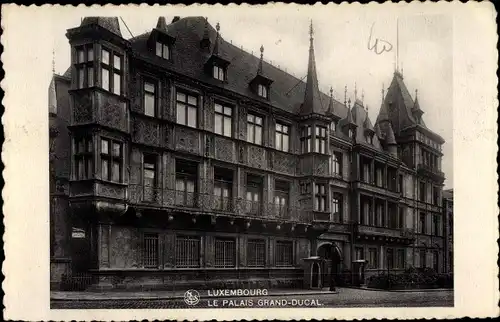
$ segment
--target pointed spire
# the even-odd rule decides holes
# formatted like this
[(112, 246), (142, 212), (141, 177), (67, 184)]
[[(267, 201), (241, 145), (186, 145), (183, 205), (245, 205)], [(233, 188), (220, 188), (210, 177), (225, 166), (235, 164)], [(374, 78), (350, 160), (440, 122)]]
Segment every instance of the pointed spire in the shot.
[(206, 51), (209, 51), (211, 46), (210, 35), (209, 30), (209, 26), (208, 19), (206, 16), (205, 20), (203, 36), (200, 42), (200, 47)]
[(354, 88), (354, 101), (358, 100), (357, 99), (357, 84), (355, 81)]
[(156, 28), (157, 29), (164, 32), (167, 32), (167, 25), (166, 20), (164, 16), (160, 16), (158, 19), (157, 23)]
[(364, 95), (365, 97), (364, 89), (362, 89), (361, 100), (362, 104), (364, 104)]
[(374, 129), (376, 136), (380, 139), (382, 139), (382, 135), (380, 127), (378, 123), (376, 123), (374, 127)]
[(261, 45), (260, 50), (261, 56), (260, 54), (260, 59), (258, 69), (258, 74), (262, 74), (263, 64), (263, 55), (264, 49), (263, 45)]
[(351, 99), (349, 97), (347, 108), (348, 108), (347, 113), (347, 124), (355, 124), (354, 119), (352, 113), (351, 103)]
[(344, 92), (344, 106), (348, 107), (347, 106), (347, 100), (346, 102), (347, 98), (347, 85), (345, 85)]
[(421, 109), (419, 105), (418, 98), (418, 89), (416, 89), (415, 92), (415, 98), (414, 105), (412, 108), (412, 112), (416, 118), (417, 119), (417, 123), (420, 124), (421, 122), (421, 118), (424, 112)]
[(304, 101), (301, 108), (300, 112), (304, 115), (314, 113), (320, 114), (322, 111), (322, 105), (320, 97), (320, 93), (318, 84), (316, 68), (315, 59), (313, 39), (314, 32), (313, 28), (312, 19), (309, 32), (310, 34), (310, 44), (309, 53), (308, 68), (307, 79), (304, 97)]
[(330, 96), (329, 103), (327, 111), (327, 114), (332, 115), (334, 114), (334, 110), (333, 93), (333, 87), (331, 87), (330, 90)]
[(366, 116), (364, 121), (363, 126), (365, 129), (365, 130), (369, 131), (374, 132), (374, 128), (369, 118), (368, 113), (366, 113)]

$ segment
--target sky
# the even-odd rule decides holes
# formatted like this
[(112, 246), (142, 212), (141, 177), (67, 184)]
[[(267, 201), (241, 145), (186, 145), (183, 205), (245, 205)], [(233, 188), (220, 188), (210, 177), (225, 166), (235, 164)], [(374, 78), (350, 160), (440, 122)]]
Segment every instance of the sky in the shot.
[[(368, 106), (370, 118), (375, 122), (381, 103), (381, 90), (389, 85), (396, 66), (396, 52), (399, 47), (398, 66), (404, 76), (404, 81), (414, 99), (417, 88), (420, 107), (424, 112), (423, 119), (429, 128), (444, 138), (442, 168), (446, 176), (445, 189), (453, 187), (453, 40), (453, 21), (451, 15), (437, 14), (418, 14), (418, 10), (386, 10), (381, 6), (363, 6), (354, 4), (347, 6), (299, 7), (291, 6), (277, 12), (269, 6), (255, 6), (242, 9), (236, 6), (140, 6), (136, 8), (112, 7), (104, 8), (88, 7), (60, 7), (58, 11), (54, 11), (49, 28), (54, 51), (56, 73), (63, 74), (70, 64), (70, 48), (65, 34), (67, 29), (78, 26), (84, 16), (120, 16), (131, 31), (131, 35), (120, 19), (121, 36), (128, 38), (147, 32), (154, 28), (159, 16), (165, 16), (168, 23), (176, 16), (205, 16), (213, 26), (219, 21), (222, 38), (258, 56), (260, 45), (265, 46), (264, 59), (299, 78), (306, 77), (309, 43), (309, 23), (313, 20), (316, 64), (320, 89), (327, 94), (333, 86), (335, 99), (344, 101), (344, 86), (348, 87), (348, 97), (354, 98), (354, 89), (356, 85), (358, 99), (364, 94), (364, 103)], [(384, 42), (387, 50), (381, 53)], [(369, 50), (378, 41), (377, 48)]]

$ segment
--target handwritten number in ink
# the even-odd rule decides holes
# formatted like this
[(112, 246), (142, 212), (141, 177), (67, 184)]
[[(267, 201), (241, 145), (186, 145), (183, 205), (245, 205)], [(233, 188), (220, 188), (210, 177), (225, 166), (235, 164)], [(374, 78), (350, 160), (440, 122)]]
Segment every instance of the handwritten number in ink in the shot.
[(368, 41), (368, 50), (372, 50), (378, 55), (382, 54), (385, 50), (386, 51), (388, 52), (392, 50), (393, 46), (392, 44), (385, 40), (376, 38), (372, 45), (372, 40), (373, 28), (375, 23), (373, 23), (370, 30), (370, 33)]

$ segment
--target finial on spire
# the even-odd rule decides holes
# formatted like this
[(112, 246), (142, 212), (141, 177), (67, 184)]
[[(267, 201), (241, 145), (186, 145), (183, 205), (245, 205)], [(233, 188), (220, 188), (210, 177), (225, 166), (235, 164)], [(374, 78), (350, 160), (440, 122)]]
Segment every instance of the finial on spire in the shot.
[(330, 98), (334, 99), (333, 98), (333, 88), (331, 85), (330, 90)]
[(364, 89), (362, 89), (361, 100), (362, 103), (364, 103), (364, 98), (365, 92), (364, 94)]
[(218, 34), (220, 30), (220, 25), (218, 21), (216, 24), (216, 30)]
[(345, 103), (347, 103), (346, 99), (347, 101), (347, 85), (345, 85), (344, 94), (344, 105), (347, 106), (347, 104)]
[(52, 73), (55, 74), (55, 51), (53, 48), (52, 55)]
[(351, 105), (351, 100), (349, 97), (348, 102), (348, 106), (350, 109)]
[(419, 97), (418, 96), (418, 89), (415, 89), (415, 98)]
[(263, 65), (263, 57), (264, 47), (265, 46), (261, 45), (260, 50), (261, 56), (260, 54), (260, 59), (258, 68), (258, 72), (259, 74), (262, 73)]
[(356, 101), (357, 97), (357, 84), (355, 81), (354, 88), (354, 98)]
[[(366, 107), (366, 112), (368, 112), (369, 108), (367, 104)], [(368, 117), (368, 116), (367, 115), (367, 117)]]
[(311, 18), (310, 25), (310, 31), (309, 29), (310, 37), (311, 42), (313, 39), (314, 31), (313, 26), (313, 22)]

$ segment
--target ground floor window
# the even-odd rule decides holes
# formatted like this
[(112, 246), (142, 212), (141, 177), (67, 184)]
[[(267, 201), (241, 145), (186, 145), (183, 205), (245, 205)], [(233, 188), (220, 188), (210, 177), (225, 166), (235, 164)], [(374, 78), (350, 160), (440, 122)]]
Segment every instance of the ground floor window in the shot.
[(404, 267), (405, 269), (405, 250), (403, 249), (398, 249), (396, 254), (397, 268), (403, 269)]
[(247, 245), (247, 266), (252, 267), (265, 267), (266, 250), (265, 252), (266, 245), (265, 244), (265, 240), (257, 239), (249, 239)]
[(216, 238), (215, 243), (215, 266), (221, 268), (235, 267), (236, 250), (235, 243), (235, 239), (231, 238)]
[(275, 257), (276, 261), (276, 266), (293, 266), (293, 243), (290, 241), (277, 241), (276, 244), (275, 254), (277, 255)]
[(368, 268), (374, 269), (378, 268), (378, 252), (377, 248), (370, 248), (369, 251)]
[(426, 266), (426, 251), (423, 249), (422, 248), (419, 252), (420, 267), (423, 268), (427, 267)]
[(183, 268), (192, 267), (200, 267), (200, 237), (196, 236), (177, 236), (176, 239), (175, 249), (175, 253), (176, 267), (185, 267)]
[(437, 273), (439, 269), (439, 252), (437, 251), (433, 251), (433, 268)]
[(143, 264), (145, 268), (158, 268), (158, 234), (154, 233), (148, 233), (144, 234), (143, 243)]
[(363, 260), (364, 258), (364, 252), (362, 247), (356, 247), (355, 250), (355, 259), (358, 260)]
[(394, 258), (393, 249), (389, 248), (386, 251), (387, 267), (390, 269), (394, 268)]

